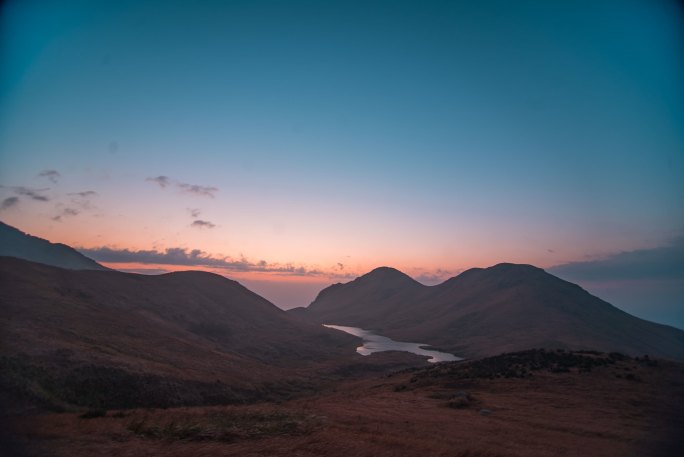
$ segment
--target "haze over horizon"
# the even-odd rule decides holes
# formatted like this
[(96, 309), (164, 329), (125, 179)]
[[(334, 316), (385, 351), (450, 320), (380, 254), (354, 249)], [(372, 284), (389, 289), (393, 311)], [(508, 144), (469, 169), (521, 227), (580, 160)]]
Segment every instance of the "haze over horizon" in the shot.
[(0, 219), (28, 233), (73, 246), (111, 268), (148, 273), (201, 268), (235, 278), (283, 308), (307, 305), (320, 289), (333, 282), (345, 282), (382, 264), (394, 267), (427, 284), (436, 284), (469, 268), (511, 262), (537, 265), (638, 316), (684, 328), (684, 80), (684, 19), (677, 2), (500, 2), (275, 2), (45, 1), (8, 1), (0, 8), (4, 43), (0, 49)]

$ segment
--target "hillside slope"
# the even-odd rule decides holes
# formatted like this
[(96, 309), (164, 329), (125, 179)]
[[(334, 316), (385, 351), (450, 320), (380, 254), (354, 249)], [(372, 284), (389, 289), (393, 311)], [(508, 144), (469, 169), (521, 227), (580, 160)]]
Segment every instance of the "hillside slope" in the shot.
[[(351, 357), (358, 339), (294, 318), (238, 283), (214, 274), (202, 272), (182, 272), (156, 276), (147, 276), (109, 271), (67, 270), (3, 256), (0, 260), (0, 351), (6, 382), (30, 395), (41, 395), (48, 385), (73, 393), (74, 398), (59, 394), (61, 400), (77, 403), (128, 406), (144, 404), (179, 404), (236, 401), (260, 389), (266, 394), (276, 393), (275, 384), (285, 389), (284, 380), (302, 377), (300, 371), (321, 365), (337, 357)], [(99, 400), (77, 398), (94, 394)]]

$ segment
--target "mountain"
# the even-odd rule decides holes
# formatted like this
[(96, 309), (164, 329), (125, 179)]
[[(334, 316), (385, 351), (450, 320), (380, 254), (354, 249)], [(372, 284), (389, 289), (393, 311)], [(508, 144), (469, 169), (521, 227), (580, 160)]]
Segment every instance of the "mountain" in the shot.
[(425, 286), (406, 278), (399, 271), (384, 268), (373, 271), (347, 284), (337, 284), (323, 290), (309, 307), (292, 310), (294, 314), (314, 322), (361, 327), (398, 340), (426, 343), (455, 354), (471, 358), (536, 347), (617, 351), (638, 355), (647, 354), (684, 361), (684, 331), (639, 319), (590, 294), (575, 284), (565, 281), (531, 265), (501, 264), (486, 269), (471, 269), (436, 286)]
[(78, 270), (107, 270), (107, 268), (66, 245), (58, 243), (52, 243), (44, 239), (29, 235), (0, 221), (0, 256), (9, 256), (69, 269)]
[(424, 289), (423, 285), (398, 270), (387, 267), (380, 267), (346, 284), (335, 284), (322, 290), (314, 302), (307, 309), (297, 308), (289, 311), (293, 314), (321, 323), (338, 323), (342, 325), (352, 322), (357, 326), (372, 325), (381, 321), (397, 308), (408, 308), (412, 304), (404, 299), (410, 299)]
[(295, 318), (236, 282), (215, 274), (193, 271), (151, 276), (123, 273), (115, 271), (68, 270), (8, 257), (0, 258), (0, 385), (14, 396), (23, 396), (52, 408), (67, 404), (108, 407), (159, 406), (236, 402), (261, 398), (276, 398), (306, 388), (312, 377), (306, 370), (323, 368), (335, 358), (353, 357), (358, 339)]

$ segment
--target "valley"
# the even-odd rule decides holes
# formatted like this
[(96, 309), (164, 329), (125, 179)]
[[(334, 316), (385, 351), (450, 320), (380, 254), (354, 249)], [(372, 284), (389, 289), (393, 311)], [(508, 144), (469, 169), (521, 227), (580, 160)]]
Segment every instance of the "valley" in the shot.
[[(236, 282), (212, 273), (189, 271), (149, 276), (102, 269), (86, 258), (87, 269), (70, 269), (7, 256), (0, 258), (0, 393), (3, 449), (18, 457), (112, 455), (369, 456), (614, 456), (670, 456), (683, 449), (678, 431), (684, 426), (684, 365), (681, 360), (682, 331), (632, 317), (573, 285), (532, 266), (507, 264), (467, 271), (437, 286), (425, 287), (397, 270), (382, 267), (347, 283), (325, 288), (309, 307), (286, 312)], [(62, 256), (75, 257), (71, 249), (28, 237), (28, 245), (38, 242), (58, 265)]]
[(684, 0), (507, 1), (191, 0), (3, 0), (0, 9), (0, 457), (683, 457), (684, 451)]
[(362, 346), (357, 347), (356, 352), (364, 356), (380, 352), (392, 351), (407, 352), (421, 356), (428, 357), (427, 362), (433, 363), (461, 360), (463, 359), (452, 354), (426, 348), (425, 344), (395, 341), (391, 339), (359, 328), (326, 324), (322, 326), (341, 331), (361, 338), (363, 343)]

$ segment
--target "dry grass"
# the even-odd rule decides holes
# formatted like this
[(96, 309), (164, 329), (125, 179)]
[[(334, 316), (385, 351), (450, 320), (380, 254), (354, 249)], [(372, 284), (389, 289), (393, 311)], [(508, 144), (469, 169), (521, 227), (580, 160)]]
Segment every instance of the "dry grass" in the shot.
[(293, 436), (311, 433), (321, 422), (319, 417), (283, 410), (261, 411), (238, 411), (212, 410), (204, 411), (198, 409), (174, 414), (169, 418), (163, 418), (159, 417), (151, 418), (146, 414), (134, 416), (128, 424), (127, 429), (137, 435), (146, 438), (170, 441), (213, 441), (230, 442), (286, 435)]
[[(272, 404), (110, 412), (104, 417), (83, 420), (76, 414), (49, 414), (23, 419), (17, 424), (19, 436), (32, 455), (67, 456), (259, 456), (440, 456), (444, 457), (547, 456), (658, 456), (681, 455), (680, 429), (684, 429), (684, 369), (682, 365), (666, 362), (653, 363), (626, 358), (607, 364), (600, 362), (590, 371), (580, 371), (581, 364), (566, 371), (540, 369), (525, 377), (464, 378), (445, 370), (440, 376), (427, 376), (430, 370), (406, 372), (394, 376), (342, 383), (312, 397), (290, 401), (275, 408)], [(625, 379), (624, 373), (633, 374), (641, 380)], [(464, 406), (455, 408), (449, 403), (467, 401)], [(505, 367), (500, 359), (491, 366)], [(432, 369), (441, 371), (449, 367), (437, 366)], [(396, 386), (407, 386), (397, 392)]]

